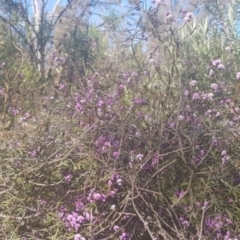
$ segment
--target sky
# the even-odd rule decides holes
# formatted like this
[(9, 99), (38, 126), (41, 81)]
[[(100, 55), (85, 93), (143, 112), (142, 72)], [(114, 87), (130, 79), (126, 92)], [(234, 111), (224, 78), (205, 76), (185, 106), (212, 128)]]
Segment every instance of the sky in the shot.
[[(178, 4), (180, 2), (184, 7), (187, 6), (189, 1), (187, 0), (165, 0), (166, 3), (170, 4), (170, 3), (174, 5), (174, 4)], [(47, 9), (53, 9), (54, 6), (58, 0), (44, 0), (47, 1)], [(120, 0), (121, 2), (120, 6), (115, 8), (117, 9), (115, 10), (120, 10), (127, 6), (128, 4), (128, 0)], [(146, 8), (150, 7), (151, 5), (155, 5), (152, 2), (152, 0), (143, 0), (144, 4)], [(68, 0), (61, 0), (60, 3), (60, 5), (65, 6), (67, 4)], [(26, 1), (30, 4), (33, 0), (28, 0)], [(111, 2), (111, 0), (108, 1)], [(37, 0), (40, 1), (42, 0)], [(104, 2), (103, 0), (102, 2)]]
[[(121, 2), (122, 3), (118, 6), (111, 6), (111, 9), (116, 11), (117, 15), (121, 13), (125, 13), (127, 12), (128, 4), (128, 0), (120, 0)], [(101, 17), (95, 14), (93, 14), (90, 19), (90, 21), (89, 23), (97, 26), (102, 23)], [(166, 3), (170, 4), (170, 3), (174, 5), (175, 4), (181, 3), (181, 5), (185, 5), (183, 7), (187, 6), (189, 1), (187, 0), (165, 0)], [(51, 13), (52, 11), (52, 10), (58, 1), (59, 0), (45, 0), (47, 1), (47, 5), (46, 10), (49, 10)], [(103, 9), (100, 9), (96, 7), (94, 8), (93, 9), (92, 7), (93, 13), (95, 12), (102, 15), (108, 15), (109, 13), (109, 11), (103, 11)], [(147, 9), (151, 6), (157, 6), (151, 2), (153, 1), (151, 0), (143, 0), (144, 4), (144, 9)], [(60, 3), (61, 6), (65, 6), (66, 5), (68, 1), (66, 0), (61, 0)], [(195, 14), (199, 12), (201, 5), (199, 8), (195, 10)], [(28, 0), (26, 1), (30, 4), (33, 0)], [(31, 14), (32, 10), (30, 7), (30, 12)], [(42, 1), (40, 0), (39, 0), (37, 1)], [(109, 0), (110, 3), (111, 0)], [(135, 17), (136, 19), (138, 18), (136, 17)], [(103, 0), (101, 1), (104, 2)]]
[[(124, 9), (127, 5), (128, 4), (128, 0), (121, 0), (121, 5), (113, 7), (113, 5), (111, 8), (121, 12), (125, 10)], [(46, 9), (51, 10), (53, 9), (55, 5), (58, 0), (48, 0)], [(99, 16), (95, 15), (92, 16), (90, 21), (91, 21), (97, 24), (101, 23), (101, 18)], [(61, 0), (60, 4), (61, 6), (65, 6), (67, 4), (67, 0)], [(96, 9), (96, 13), (97, 12), (102, 14), (104, 14), (104, 12), (103, 13), (101, 8), (100, 13), (99, 10), (100, 9)], [(94, 7), (93, 9), (93, 13), (95, 11)], [(27, 0), (29, 1), (31, 0)], [(150, 0), (146, 0), (148, 1)], [(105, 14), (106, 13), (107, 13), (106, 11)]]

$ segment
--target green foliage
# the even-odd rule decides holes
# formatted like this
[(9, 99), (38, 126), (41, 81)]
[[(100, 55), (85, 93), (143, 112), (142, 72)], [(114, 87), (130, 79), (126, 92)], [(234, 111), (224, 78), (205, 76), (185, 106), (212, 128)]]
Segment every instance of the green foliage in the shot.
[[(191, 19), (178, 27), (168, 16), (155, 14), (162, 6), (156, 5), (149, 9), (143, 8), (142, 20), (137, 22), (142, 28), (142, 35), (151, 33), (155, 46), (146, 54), (146, 47), (143, 43), (135, 44), (135, 36), (127, 43), (117, 38), (117, 31), (122, 27), (118, 19), (114, 20), (110, 34), (84, 23), (69, 29), (64, 39), (59, 38), (55, 43), (56, 50), (51, 67), (57, 70), (60, 77), (55, 83), (51, 77), (43, 84), (39, 79), (39, 71), (32, 65), (31, 57), (19, 42), (15, 34), (13, 42), (6, 36), (0, 47), (0, 64), (5, 63), (1, 68), (0, 83), (1, 118), (0, 141), (0, 233), (1, 239), (72, 239), (76, 233), (89, 239), (117, 239), (121, 236), (131, 234), (132, 240), (165, 239), (209, 239), (237, 237), (240, 229), (239, 188), (240, 181), (239, 168), (239, 119), (240, 105), (238, 75), (240, 63), (239, 56), (239, 41), (234, 23), (236, 15), (232, 15), (234, 8), (230, 6), (229, 11), (221, 9), (231, 25), (223, 31), (211, 26), (213, 18)], [(111, 25), (115, 15), (111, 13), (104, 21)], [(108, 46), (110, 36), (116, 35), (110, 40), (115, 42)], [(79, 21), (69, 19), (70, 25)]]

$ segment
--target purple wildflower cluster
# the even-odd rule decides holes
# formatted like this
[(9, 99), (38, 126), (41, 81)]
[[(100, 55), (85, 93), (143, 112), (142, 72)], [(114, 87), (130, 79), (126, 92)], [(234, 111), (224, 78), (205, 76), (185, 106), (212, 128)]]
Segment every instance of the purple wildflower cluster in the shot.
[[(98, 70), (88, 75), (75, 71), (55, 89), (56, 95), (44, 93), (41, 99), (42, 110), (37, 114), (25, 112), (18, 105), (19, 100), (13, 99), (7, 106), (8, 114), (17, 119), (20, 135), (24, 125), (29, 128), (19, 141), (12, 141), (7, 137), (7, 143), (1, 147), (6, 153), (5, 162), (12, 177), (16, 172), (24, 181), (14, 180), (19, 192), (24, 188), (26, 192), (36, 194), (38, 201), (35, 205), (32, 196), (27, 199), (26, 209), (37, 214), (26, 218), (21, 218), (21, 231), (27, 231), (29, 222), (39, 220), (46, 211), (56, 209), (56, 201), (58, 208), (58, 218), (63, 226), (61, 231), (75, 240), (98, 239), (117, 239), (121, 240), (142, 239), (209, 239), (225, 239), (236, 238), (240, 227), (238, 222), (239, 216), (234, 212), (237, 207), (239, 194), (235, 187), (240, 183), (240, 175), (236, 169), (231, 167), (238, 159), (240, 152), (239, 147), (240, 111), (238, 91), (234, 84), (240, 79), (240, 72), (236, 72), (236, 67), (230, 65), (225, 52), (217, 59), (210, 61), (206, 69), (206, 61), (199, 58), (193, 46), (189, 46), (189, 51), (185, 50), (184, 44), (176, 50), (177, 41), (174, 26), (173, 12), (169, 11), (163, 1), (155, 0), (156, 7), (148, 11), (150, 18), (162, 7), (166, 7), (163, 19), (171, 33), (168, 37), (171, 41), (165, 47), (166, 59), (160, 59), (162, 52), (162, 46), (155, 46), (148, 54), (142, 53), (143, 61), (133, 62), (122, 69), (114, 63), (110, 66), (103, 58)], [(189, 11), (180, 10), (180, 17), (185, 23), (183, 27), (190, 28), (194, 15)], [(55, 51), (52, 55), (55, 67), (73, 67)], [(10, 93), (0, 87), (1, 98)], [(158, 31), (149, 35), (159, 41)], [(7, 179), (5, 183), (0, 185), (4, 188), (8, 184)], [(153, 22), (152, 26), (158, 25), (159, 21)], [(45, 226), (41, 225), (38, 229), (42, 230)], [(27, 105), (33, 103), (28, 100)], [(36, 128), (30, 129), (35, 124)], [(36, 205), (37, 210), (32, 208)], [(145, 33), (140, 34), (145, 37)]]

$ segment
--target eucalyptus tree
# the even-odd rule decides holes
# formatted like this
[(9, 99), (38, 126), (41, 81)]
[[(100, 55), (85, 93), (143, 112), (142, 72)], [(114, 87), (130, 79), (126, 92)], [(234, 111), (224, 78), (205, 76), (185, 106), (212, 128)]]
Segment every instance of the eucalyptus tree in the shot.
[(96, 8), (107, 6), (109, 4), (115, 4), (114, 1), (109, 3), (105, 1), (100, 1), (86, 0), (82, 1), (78, 0), (69, 0), (64, 5), (61, 0), (56, 0), (51, 8), (52, 2), (49, 0), (0, 0), (1, 7), (0, 14), (0, 21), (6, 26), (6, 30), (10, 35), (12, 40), (18, 48), (22, 49), (27, 52), (31, 62), (37, 66), (40, 77), (43, 81), (46, 77), (46, 65), (50, 65), (47, 60), (49, 58), (49, 54), (54, 48), (57, 50), (61, 47), (62, 43), (69, 34), (70, 30), (74, 30), (77, 26), (78, 28), (80, 21), (82, 25), (86, 25), (89, 18)]

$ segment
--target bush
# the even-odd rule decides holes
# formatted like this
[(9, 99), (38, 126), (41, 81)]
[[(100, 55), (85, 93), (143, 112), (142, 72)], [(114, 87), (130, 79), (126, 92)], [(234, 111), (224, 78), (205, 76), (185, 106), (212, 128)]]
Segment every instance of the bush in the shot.
[[(167, 13), (165, 27), (166, 35), (162, 40), (155, 24), (146, 25), (142, 22), (144, 31), (154, 33), (157, 44), (149, 54), (133, 51), (133, 56), (129, 55), (127, 63), (109, 65), (109, 59), (103, 58), (96, 71), (84, 76), (65, 79), (58, 86), (48, 87), (53, 90), (44, 95), (39, 82), (39, 89), (35, 89), (34, 99), (29, 93), (33, 85), (16, 77), (22, 85), (20, 96), (25, 100), (13, 103), (16, 92), (12, 97), (12, 103), (6, 103), (7, 114), (14, 120), (14, 124), (1, 130), (1, 176), (0, 221), (4, 239), (103, 239), (135, 240), (140, 239), (227, 239), (239, 237), (239, 194), (240, 175), (238, 170), (239, 140), (239, 69), (238, 49), (239, 41), (234, 34), (224, 34), (213, 28), (208, 28), (209, 23), (207, 19), (197, 24), (190, 13), (184, 13), (183, 17), (186, 22), (179, 30)], [(2, 87), (1, 96), (10, 96), (10, 90)], [(146, 23), (154, 23), (159, 17), (153, 15)], [(148, 17), (161, 6), (149, 10)], [(32, 102), (38, 104), (40, 109), (33, 111), (35, 106)], [(7, 65), (3, 77), (7, 79)]]

